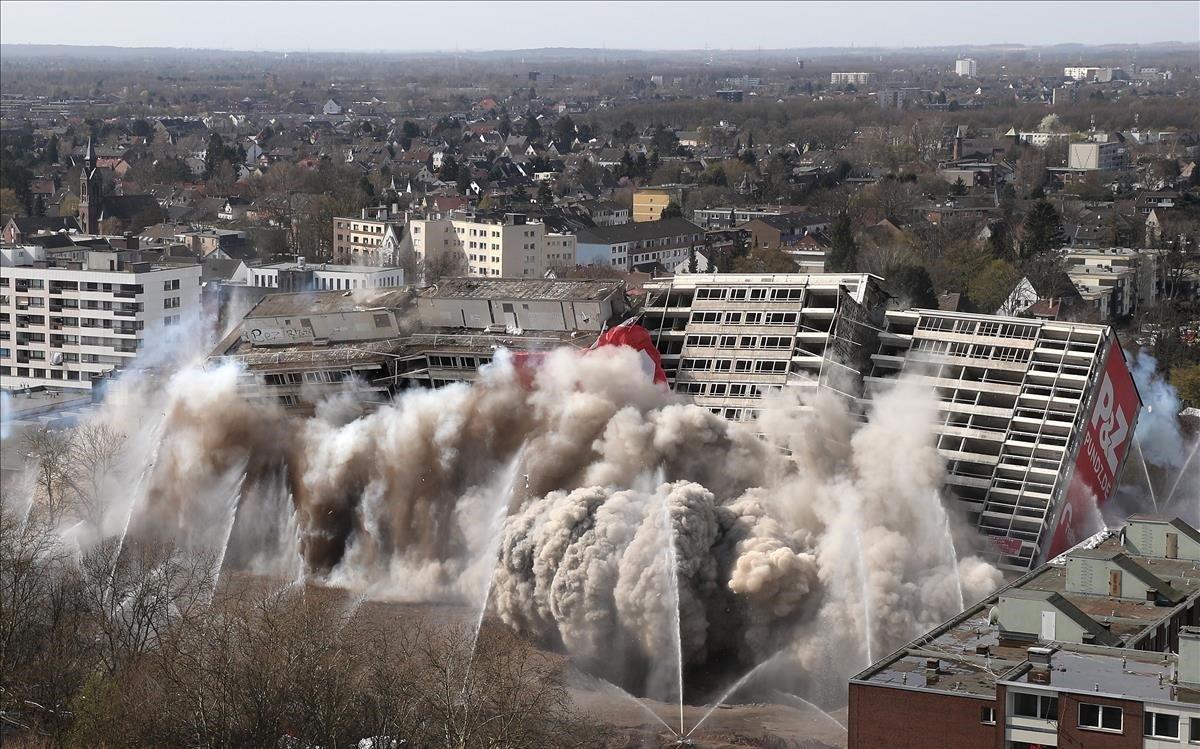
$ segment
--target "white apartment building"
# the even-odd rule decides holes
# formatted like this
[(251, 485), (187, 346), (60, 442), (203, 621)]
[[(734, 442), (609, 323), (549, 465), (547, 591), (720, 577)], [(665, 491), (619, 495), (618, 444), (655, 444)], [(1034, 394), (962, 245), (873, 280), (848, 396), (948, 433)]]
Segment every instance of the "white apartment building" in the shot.
[(1128, 248), (1109, 248), (1105, 249), (1063, 251), (1063, 257), (1068, 275), (1085, 302), (1092, 305), (1101, 319), (1131, 315), (1142, 298), (1148, 303), (1153, 302), (1157, 291), (1156, 281), (1157, 255), (1153, 250), (1143, 253)]
[(122, 262), (114, 252), (89, 252), (83, 262), (46, 261), (43, 247), (13, 247), (0, 253), (0, 388), (9, 389), (39, 386), (91, 388), (94, 379), (126, 366), (152, 341), (162, 340), (173, 327), (198, 319), (201, 310), (200, 265), (159, 265), (137, 262)]
[(1065, 78), (1069, 78), (1078, 81), (1088, 81), (1095, 77), (1102, 68), (1094, 66), (1075, 66), (1073, 67), (1065, 67), (1063, 74)]
[(977, 77), (977, 65), (976, 60), (970, 58), (956, 59), (955, 67), (955, 71), (958, 76), (967, 77)]
[(333, 258), (340, 262), (380, 266), (390, 266), (398, 263), (397, 250), (398, 241), (402, 238), (404, 225), (407, 215), (394, 206), (381, 205), (362, 209), (359, 217), (334, 217), (333, 222)]
[(747, 207), (724, 207), (695, 209), (692, 213), (692, 222), (706, 230), (734, 228), (757, 218), (802, 212), (802, 207), (779, 205), (774, 206), (767, 205)]
[(1067, 142), (1070, 134), (1064, 133), (1036, 132), (1037, 131), (1023, 131), (1018, 134), (1018, 140), (1025, 144), (1040, 148), (1044, 148), (1054, 143), (1063, 143)]
[(871, 84), (875, 79), (877, 74), (870, 72), (832, 72), (830, 79), (831, 85), (853, 85), (857, 86)]
[(874, 338), (882, 325), (884, 296), (875, 277), (868, 274), (690, 274), (644, 284), (647, 297), (642, 323), (648, 329), (662, 357), (664, 370), (675, 391), (690, 396), (695, 403), (731, 420), (755, 421), (767, 391), (787, 386), (811, 388), (822, 386), (856, 400), (861, 393), (862, 375), (871, 366), (867, 354), (874, 350)]
[(574, 235), (550, 232), (544, 223), (531, 220), (523, 214), (512, 213), (492, 215), (454, 211), (447, 218), (417, 219), (410, 221), (409, 228), (413, 249), (418, 259), (431, 262), (449, 253), (461, 254), (466, 274), (472, 276), (514, 278), (541, 278), (550, 269), (575, 267), (576, 240)]
[(402, 286), (405, 282), (403, 268), (352, 265), (308, 264), (302, 257), (293, 262), (284, 262), (261, 265), (249, 265), (243, 262), (231, 277), (231, 281), (245, 285), (291, 292), (309, 291), (369, 289), (380, 289)]
[(1073, 143), (1069, 144), (1068, 159), (1068, 168), (1075, 170), (1089, 170), (1110, 171), (1122, 169), (1125, 165), (1126, 152), (1124, 146), (1117, 141), (1100, 143), (1096, 142)]
[(903, 372), (935, 390), (939, 398), (938, 450), (947, 462), (946, 490), (956, 499), (964, 516), (991, 542), (984, 554), (1004, 568), (1025, 571), (1042, 562), (1063, 509), (1066, 488), (1078, 455), (1092, 405), (1110, 356), (1122, 357), (1111, 327), (1100, 325), (926, 310), (888, 311), (868, 386), (885, 383)]

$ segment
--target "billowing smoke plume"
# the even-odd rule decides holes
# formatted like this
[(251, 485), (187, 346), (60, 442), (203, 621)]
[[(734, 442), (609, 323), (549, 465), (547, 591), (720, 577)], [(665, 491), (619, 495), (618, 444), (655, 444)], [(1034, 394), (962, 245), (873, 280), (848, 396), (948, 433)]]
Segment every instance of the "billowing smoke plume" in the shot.
[(1200, 460), (1196, 457), (1198, 437), (1184, 433), (1179, 416), (1183, 407), (1178, 392), (1160, 373), (1157, 360), (1145, 351), (1139, 351), (1131, 359), (1131, 371), (1143, 403), (1122, 480), (1114, 499), (1103, 508), (1110, 524), (1117, 524), (1129, 515), (1138, 512), (1150, 512), (1179, 517), (1194, 525), (1200, 525)]
[(304, 574), (396, 599), (484, 602), (510, 627), (545, 644), (564, 648), (589, 668), (638, 690), (670, 697), (677, 648), (690, 678), (743, 670), (782, 650), (811, 694), (837, 699), (846, 676), (993, 590), (1002, 579), (996, 569), (974, 557), (956, 558), (951, 521), (939, 498), (945, 471), (930, 430), (936, 414), (933, 395), (904, 382), (877, 398), (863, 422), (839, 396), (819, 390), (803, 399), (793, 391), (775, 395), (753, 431), (684, 402), (644, 376), (633, 350), (607, 346), (583, 355), (566, 349), (548, 354), (528, 388), (501, 355), (473, 384), (404, 392), (392, 403), (364, 415), (350, 392), (323, 401), (312, 417), (291, 416), (246, 386), (247, 377), (235, 367), (180, 372), (157, 394), (131, 384), (114, 392), (106, 418), (123, 419), (141, 460), (131, 460), (103, 532), (225, 548), (224, 567), (285, 575)]

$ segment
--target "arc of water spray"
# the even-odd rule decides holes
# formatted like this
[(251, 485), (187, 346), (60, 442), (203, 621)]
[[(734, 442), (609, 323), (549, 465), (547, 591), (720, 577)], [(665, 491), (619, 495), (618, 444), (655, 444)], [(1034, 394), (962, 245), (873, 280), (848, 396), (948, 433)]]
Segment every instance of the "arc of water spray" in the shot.
[(858, 573), (863, 607), (864, 629), (864, 641), (868, 666), (874, 663), (872, 644), (871, 604), (869, 592), (868, 578), (861, 529), (858, 525), (854, 528), (855, 541), (858, 551)]
[(144, 497), (143, 487), (147, 476), (157, 463), (161, 442), (166, 420), (166, 415), (164, 411), (153, 428), (151, 438), (154, 447), (149, 460), (140, 472), (131, 497), (123, 528), (113, 560), (113, 568), (109, 581), (110, 591), (114, 584), (117, 568), (131, 523), (140, 500)]
[(485, 553), (485, 559), (490, 563), (487, 572), (478, 613), (474, 623), (469, 652), (469, 658), (464, 679), (464, 691), (469, 681), (471, 664), (473, 663), (480, 633), (492, 590), (504, 526), (513, 498), (517, 492), (519, 480), (524, 478), (520, 471), (526, 446), (522, 444), (513, 457), (506, 473), (506, 479), (500, 500), (496, 503), (489, 527), (491, 534)]
[(1186, 475), (1187, 470), (1200, 447), (1200, 438), (1194, 444), (1178, 474), (1171, 488), (1164, 501), (1164, 507), (1169, 506), (1182, 479)]
[(673, 640), (675, 647), (676, 669), (680, 722), (680, 735), (684, 732), (683, 677), (680, 601), (677, 552), (675, 544), (674, 524), (670, 513), (668, 492), (663, 489), (661, 482), (658, 492), (661, 497), (661, 515), (665, 537), (666, 573), (668, 589), (671, 595), (673, 619)]
[(1141, 444), (1141, 440), (1137, 437), (1136, 431), (1133, 440), (1133, 446), (1136, 448), (1148, 491), (1153, 504), (1156, 515), (1159, 511), (1159, 506), (1153, 484), (1149, 473), (1147, 464)]
[(660, 716), (652, 710), (640, 699), (613, 683), (601, 678), (597, 677), (603, 684), (627, 698), (639, 706), (644, 712), (652, 717), (674, 735), (678, 736), (680, 734), (672, 727)]
[(934, 498), (938, 506), (942, 508), (944, 523), (944, 535), (948, 548), (950, 565), (955, 577), (956, 590), (958, 597), (958, 611), (965, 610), (965, 600), (961, 575), (958, 564), (958, 557), (950, 522), (949, 512), (942, 506), (940, 497), (935, 491)]
[(728, 700), (754, 676), (760, 671), (776, 660), (783, 653), (782, 649), (755, 666), (740, 678), (702, 715), (700, 719), (683, 737), (688, 738), (695, 731), (723, 704)]
[(209, 595), (210, 603), (215, 594), (230, 540), (236, 520), (238, 508), (241, 500), (242, 488), (247, 477), (247, 473), (243, 472), (238, 481), (230, 502), (229, 520), (224, 530), (224, 535), (214, 567), (212, 586)]
[(787, 700), (795, 701), (808, 708), (814, 709), (844, 732), (848, 730), (846, 726), (835, 718), (834, 716), (817, 705), (805, 699), (791, 693), (778, 690), (774, 690), (775, 694)]

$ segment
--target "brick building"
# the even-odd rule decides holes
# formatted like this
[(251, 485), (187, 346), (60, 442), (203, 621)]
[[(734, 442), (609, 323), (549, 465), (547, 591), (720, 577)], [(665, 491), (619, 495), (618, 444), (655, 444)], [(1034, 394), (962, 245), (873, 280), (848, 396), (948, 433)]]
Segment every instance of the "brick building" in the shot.
[(1135, 515), (1120, 532), (1103, 534), (1026, 575), (849, 680), (849, 748), (945, 746), (1017, 749), (1052, 747), (1161, 749), (1200, 744), (1200, 582), (1200, 532), (1177, 519)]

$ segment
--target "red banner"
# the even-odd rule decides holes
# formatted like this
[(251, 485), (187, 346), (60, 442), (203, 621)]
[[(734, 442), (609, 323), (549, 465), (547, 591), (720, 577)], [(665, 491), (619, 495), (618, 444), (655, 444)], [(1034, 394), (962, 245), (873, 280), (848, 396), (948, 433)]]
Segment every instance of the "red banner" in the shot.
[[(638, 352), (640, 365), (646, 375), (659, 384), (667, 384), (667, 378), (662, 367), (661, 357), (654, 345), (650, 334), (644, 327), (637, 323), (636, 318), (631, 318), (621, 324), (605, 330), (598, 338), (592, 349), (608, 346), (624, 346), (632, 348)], [(514, 365), (519, 382), (526, 388), (531, 388), (536, 370), (540, 365), (548, 352), (542, 351), (516, 351), (512, 353)]]
[(1141, 401), (1119, 344), (1114, 340), (1107, 351), (1105, 366), (1095, 386), (1096, 391), (1070, 478), (1046, 559), (1053, 558), (1101, 529), (1093, 526), (1099, 507), (1111, 497), (1120, 468), (1132, 438), (1141, 405)]

